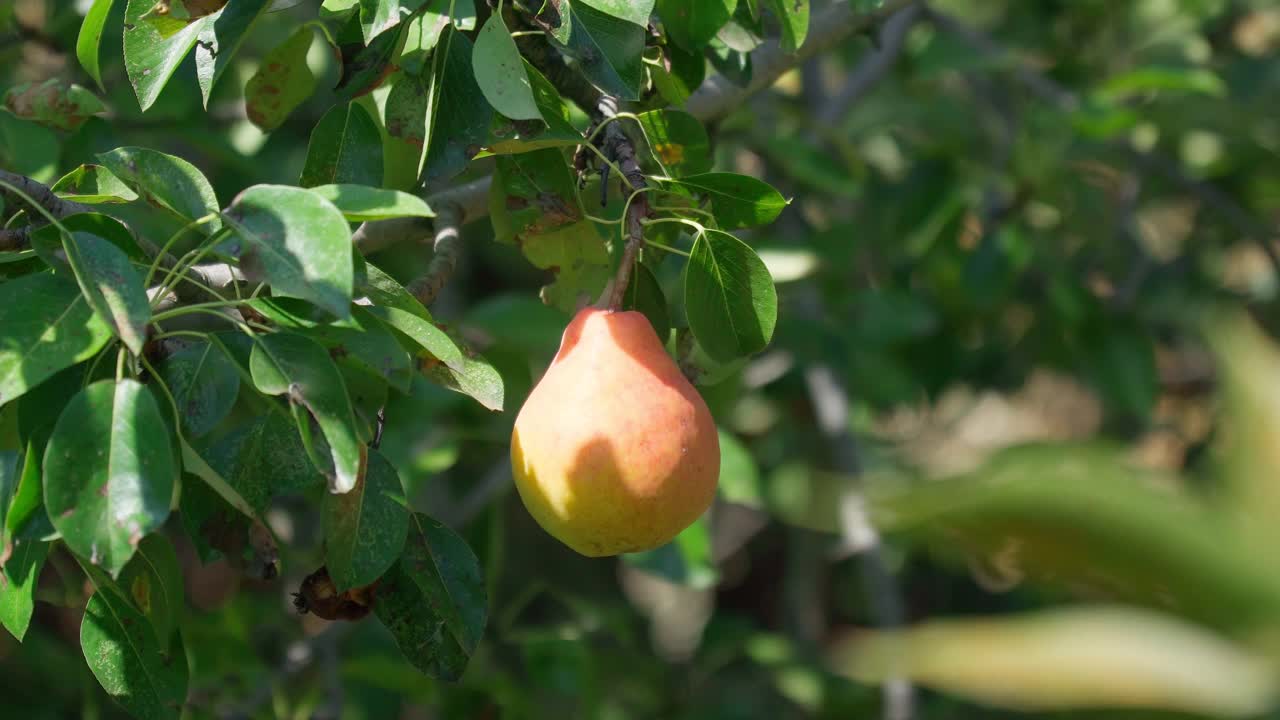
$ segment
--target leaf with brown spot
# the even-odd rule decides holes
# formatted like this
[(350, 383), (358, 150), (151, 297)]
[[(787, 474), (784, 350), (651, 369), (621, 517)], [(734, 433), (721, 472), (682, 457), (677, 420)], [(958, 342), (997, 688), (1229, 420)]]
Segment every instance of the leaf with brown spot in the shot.
[(250, 120), (261, 129), (268, 131), (278, 128), (287, 116), (316, 89), (316, 78), (305, 61), (313, 39), (313, 31), (305, 25), (269, 53), (245, 86), (246, 111)]
[(68, 83), (58, 78), (51, 78), (40, 84), (26, 83), (12, 87), (4, 94), (3, 105), (16, 115), (58, 130), (75, 131), (91, 116), (105, 111), (106, 107), (94, 93), (78, 84)]

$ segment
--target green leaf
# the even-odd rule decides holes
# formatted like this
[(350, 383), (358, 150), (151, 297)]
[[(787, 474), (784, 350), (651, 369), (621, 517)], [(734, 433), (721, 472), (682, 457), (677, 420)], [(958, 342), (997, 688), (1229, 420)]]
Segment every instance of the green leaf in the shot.
[(308, 146), (305, 164), (299, 180), (299, 186), (308, 187), (339, 183), (380, 186), (383, 180), (383, 158), (381, 137), (374, 119), (364, 107), (356, 102), (330, 108), (313, 129)]
[(240, 258), (242, 266), (261, 270), (270, 283), (274, 294), (309, 300), (340, 318), (348, 317), (353, 285), (353, 264), (349, 225), (340, 212), (330, 203), (304, 189), (275, 185), (257, 185), (244, 190), (234, 201), (224, 215), (244, 244), (232, 248), (232, 253)]
[(239, 391), (240, 375), (235, 364), (220, 347), (206, 340), (200, 340), (167, 357), (158, 368), (161, 376), (177, 403), (184, 435), (194, 438), (206, 434), (228, 415), (234, 405)]
[(781, 35), (780, 42), (783, 52), (794, 53), (803, 43), (808, 31), (810, 11), (810, 5), (809, 0), (769, 0), (769, 5), (781, 26)]
[(543, 301), (571, 314), (585, 302), (591, 302), (602, 292), (611, 274), (608, 252), (598, 226), (593, 222), (584, 220), (553, 231), (527, 237), (520, 246), (528, 260), (537, 267), (551, 270), (555, 275), (555, 281), (541, 290)]
[(50, 549), (50, 543), (34, 538), (17, 538), (12, 541), (11, 552), (0, 574), (0, 622), (18, 641), (22, 641), (28, 628), (34, 608), (34, 595), (43, 565)]
[(768, 345), (776, 323), (777, 299), (775, 287), (765, 265), (751, 248), (731, 234), (715, 230), (708, 230), (696, 238), (686, 270), (684, 287), (686, 310), (690, 328), (701, 345), (712, 358), (724, 361), (758, 352)]
[(629, 565), (674, 583), (700, 589), (714, 586), (719, 577), (713, 558), (709, 523), (706, 517), (701, 517), (683, 531), (671, 542), (653, 550), (639, 553), (626, 554), (622, 557)]
[[(298, 430), (282, 413), (270, 412), (221, 436), (202, 454), (209, 466), (238, 498), (232, 507), (243, 504), (242, 513), (253, 519), (265, 512), (273, 498), (310, 489), (319, 485), (323, 477), (308, 460)], [(225, 493), (218, 488), (213, 488), (220, 496)]]
[(0, 283), (0, 403), (8, 403), (58, 371), (87, 359), (97, 353), (111, 337), (111, 331), (94, 313), (74, 281), (45, 271)]
[(84, 70), (95, 82), (99, 88), (103, 88), (99, 59), (99, 48), (105, 24), (109, 16), (114, 0), (94, 0), (87, 12), (79, 30), (76, 46), (76, 56)]
[(642, 27), (647, 27), (654, 7), (654, 0), (575, 0), (575, 2), (589, 6), (603, 13), (632, 23)]
[[(898, 677), (978, 702), (1040, 715), (1091, 708), (1163, 709), (1217, 717), (1255, 717), (1273, 708), (1279, 689), (1270, 662), (1250, 648), (1170, 615), (1116, 606), (1053, 609), (1010, 618), (987, 617), (935, 620), (904, 631), (861, 633), (836, 645), (832, 664), (861, 683), (876, 684)], [(974, 656), (974, 648), (981, 648), (980, 659)]]
[(689, 114), (682, 111), (662, 109), (642, 113), (637, 116), (647, 144), (652, 156), (667, 175), (677, 177), (705, 173), (711, 169), (713, 160), (709, 138), (701, 122)]
[(662, 48), (663, 56), (659, 64), (650, 66), (651, 75), (654, 85), (662, 96), (672, 105), (683, 105), (697, 88), (701, 86), (705, 78), (706, 68), (706, 61), (701, 54), (687, 51), (676, 45), (668, 45)]
[(405, 31), (406, 38), (403, 50), (398, 62), (402, 69), (411, 76), (422, 73), (425, 59), (436, 46), (444, 29), (451, 22), (459, 30), (465, 31), (474, 30), (476, 25), (476, 16), (473, 0), (428, 0), (423, 9), (411, 18)]
[(493, 112), (476, 80), (472, 62), (472, 42), (450, 25), (444, 32), (432, 59), (430, 102), (425, 113), (427, 133), (424, 179), (429, 182), (442, 182), (460, 173), (480, 150), (486, 140)]
[[(10, 506), (19, 486), (22, 476), (22, 462), (25, 454), (19, 450), (0, 450), (0, 548), (3, 548), (8, 535), (5, 531), (5, 522)], [(21, 426), (20, 419), (17, 425)]]
[(59, 180), (50, 188), (60, 197), (85, 204), (114, 203), (123, 203), (137, 200), (139, 196), (106, 168), (96, 164), (82, 164)]
[(490, 105), (505, 117), (517, 120), (542, 119), (524, 64), (517, 46), (500, 14), (494, 13), (486, 22), (476, 37), (472, 58), (476, 82)]
[(520, 241), (523, 250), (523, 243), (537, 236), (580, 222), (584, 216), (577, 190), (576, 178), (563, 153), (559, 149), (548, 148), (520, 154), (498, 157), (488, 202), (496, 240), (503, 242)]
[[(103, 165), (149, 204), (168, 210), (184, 222), (190, 222), (218, 212), (220, 206), (210, 183), (196, 167), (184, 159), (147, 148), (137, 147), (122, 147), (96, 156)], [(221, 227), (220, 221), (215, 219), (204, 224), (202, 232), (211, 232)]]
[(374, 304), (365, 308), (389, 326), (402, 333), (431, 355), (451, 368), (462, 369), (464, 357), (463, 352), (444, 330), (437, 327), (429, 311), (392, 277), (372, 264), (366, 263), (366, 279), (359, 291)]
[(748, 86), (753, 76), (753, 67), (750, 53), (744, 53), (730, 48), (718, 38), (714, 38), (704, 54), (714, 69), (730, 82), (739, 87), (744, 88)]
[(188, 22), (151, 12), (157, 5), (156, 0), (128, 0), (124, 23), (124, 44), (123, 49), (126, 71), (137, 96), (140, 108), (145, 112), (154, 103), (173, 74), (193, 47), (206, 27), (213, 22), (213, 16), (205, 16)]
[(636, 310), (644, 314), (664, 344), (670, 333), (671, 324), (665, 296), (657, 279), (649, 268), (641, 263), (636, 263), (624, 297), (623, 310)]
[(1228, 87), (1218, 75), (1209, 69), (1190, 67), (1185, 68), (1149, 66), (1134, 69), (1106, 79), (1094, 92), (1098, 100), (1110, 103), (1122, 103), (1134, 94), (1167, 91), (1194, 93), (1217, 98), (1227, 97)]
[(187, 694), (188, 668), (185, 649), (179, 635), (178, 642), (170, 649), (164, 649), (148, 626), (147, 619), (131, 606), (118, 594), (110, 590), (99, 589), (89, 600), (82, 622), (80, 635), (81, 647), (88, 666), (104, 690), (129, 713), (141, 720), (176, 720), (181, 717)]
[(306, 59), (313, 40), (313, 30), (308, 26), (304, 26), (267, 54), (255, 73), (246, 84), (244, 92), (247, 117), (264, 132), (277, 129), (295, 108), (314, 93), (317, 80), (307, 64)]
[(764, 225), (772, 222), (789, 202), (775, 189), (766, 183), (750, 176), (725, 172), (710, 172), (667, 181), (669, 184), (687, 188), (708, 197), (717, 221), (724, 229), (733, 229)]
[(545, 148), (575, 146), (582, 142), (582, 133), (571, 124), (568, 108), (557, 90), (535, 67), (525, 61), (524, 70), (531, 84), (533, 95), (541, 116), (538, 120), (514, 121), (501, 115), (494, 115), (486, 148), (489, 153), (496, 154), (522, 153)]
[(392, 70), (397, 51), (400, 47), (405, 25), (399, 24), (375, 37), (364, 47), (360, 47), (353, 53), (342, 52), (341, 76), (335, 89), (335, 97), (338, 102), (344, 103), (366, 94), (377, 88)]
[(569, 54), (574, 57), (581, 71), (593, 85), (624, 100), (638, 100), (644, 75), (642, 57), (646, 33), (645, 27), (604, 13), (588, 5), (576, 2), (570, 5), (571, 26), (567, 42), (562, 43)]
[(25, 538), (40, 539), (53, 533), (53, 527), (47, 513), (43, 512), (42, 465), (42, 454), (45, 438), (42, 438), (39, 445), (33, 440), (28, 440), (21, 469), (22, 473), (8, 509), (4, 527), (0, 529), (0, 535), (18, 542)]
[(429, 676), (447, 680), (460, 678), (483, 633), (487, 617), (487, 603), (484, 579), (477, 558), (464, 540), (451, 530), (425, 515), (413, 513), (404, 553), (380, 583), (374, 612), (391, 633), (402, 652), (417, 669)]
[(322, 524), (325, 540), (326, 567), (338, 591), (369, 585), (388, 571), (401, 555), (408, 534), (410, 514), (405, 504), (403, 486), (396, 470), (378, 451), (370, 450), (367, 469), (352, 491), (341, 495), (326, 495), (322, 505)]
[(737, 5), (737, 0), (705, 0), (698, 2), (686, 2), (682, 0), (657, 0), (657, 9), (669, 37), (686, 50), (700, 52), (732, 17)]
[(366, 307), (370, 313), (423, 349), (425, 354), (420, 353), (417, 358), (418, 367), (426, 377), (447, 388), (468, 395), (493, 411), (502, 411), (504, 399), (504, 386), (501, 376), (484, 358), (466, 348), (465, 344), (452, 336), (435, 323), (428, 310), (403, 288), (395, 279), (371, 264), (366, 264), (366, 284), (359, 289), (374, 305)]
[(14, 86), (5, 92), (3, 99), (4, 106), (17, 116), (57, 130), (76, 131), (90, 116), (106, 111), (106, 106), (92, 92), (74, 83), (68, 83), (58, 78), (51, 78), (40, 84), (26, 83)]
[(75, 395), (62, 412), (50, 438), (44, 456), (45, 500), (49, 515), (65, 542), (73, 551), (116, 576), (130, 558), (144, 536), (159, 527), (168, 516), (177, 474), (170, 433), (153, 395), (144, 385), (126, 378), (117, 383), (110, 380), (95, 382)]
[(370, 43), (376, 36), (399, 23), (425, 3), (424, 0), (360, 0), (360, 10), (361, 26), (365, 43)]
[(400, 191), (353, 184), (328, 184), (311, 187), (310, 191), (330, 202), (351, 222), (360, 222), (400, 217), (434, 217), (434, 213), (424, 200), (414, 195)]
[(296, 311), (310, 309), (307, 304), (285, 298), (261, 298), (252, 302), (251, 306), (278, 326), (310, 338), (325, 346), (333, 357), (357, 363), (380, 378), (405, 392), (409, 389), (413, 368), (411, 359), (396, 337), (370, 308), (357, 306), (353, 310), (353, 319), (339, 323), (320, 323), (306, 318)]
[(153, 533), (143, 539), (133, 557), (124, 568), (117, 581), (118, 588), (129, 597), (135, 609), (141, 613), (154, 630), (157, 639), (162, 650), (167, 651), (171, 646), (172, 637), (178, 628), (185, 602), (182, 570), (173, 547), (162, 533)]
[[(196, 46), (195, 57), (197, 79), (201, 92), (203, 104), (207, 107), (213, 87), (231, 65), (232, 59), (254, 26), (272, 5), (271, 0), (230, 0), (218, 11), (210, 16), (212, 21), (206, 23), (200, 32)], [(263, 61), (270, 62), (270, 56)]]
[[(355, 486), (364, 458), (365, 448), (359, 441), (353, 410), (341, 375), (326, 351), (312, 340), (293, 334), (277, 333), (257, 338), (251, 354), (250, 367), (255, 386), (267, 395), (286, 395), (293, 406), (304, 411), (318, 424), (330, 451), (332, 467), (317, 465), (317, 469), (328, 477), (330, 492), (347, 493)], [(299, 424), (305, 440), (309, 427)]]
[(84, 296), (96, 314), (134, 355), (141, 354), (146, 338), (146, 327), (151, 317), (150, 304), (142, 281), (126, 253), (108, 240), (90, 232), (74, 231), (63, 233), (55, 226), (51, 225), (36, 231), (50, 241), (61, 240), (61, 246)]

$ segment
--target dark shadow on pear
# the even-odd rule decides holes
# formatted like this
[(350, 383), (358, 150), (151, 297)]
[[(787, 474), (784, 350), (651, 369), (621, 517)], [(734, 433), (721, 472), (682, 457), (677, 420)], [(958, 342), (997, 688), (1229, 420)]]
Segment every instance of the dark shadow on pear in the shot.
[[(600, 539), (589, 535), (602, 535), (625, 523), (631, 530), (629, 534), (642, 540), (654, 537), (657, 532), (651, 521), (641, 526), (634, 524), (653, 519), (664, 505), (669, 512), (670, 500), (660, 504), (656, 499), (637, 492), (618, 480), (623, 472), (613, 440), (604, 435), (596, 435), (579, 447), (567, 472), (569, 491), (558, 508), (559, 514), (554, 518), (540, 518), (541, 503), (535, 501), (529, 509), (541, 525), (547, 521), (564, 522), (565, 518), (590, 518), (590, 522), (581, 523), (589, 529), (574, 538), (575, 549), (583, 554), (594, 557), (634, 552), (650, 549), (639, 542), (617, 548), (608, 546)], [(523, 461), (522, 473), (529, 479), (536, 478), (516, 429), (512, 436), (513, 459), (518, 455)], [(670, 471), (671, 475), (688, 475), (694, 472), (695, 453), (684, 454)], [(614, 505), (604, 505), (588, 499), (604, 485), (615, 489)], [(691, 505), (700, 500), (692, 488), (685, 488), (686, 502)], [(522, 488), (521, 492), (537, 491), (532, 488)]]

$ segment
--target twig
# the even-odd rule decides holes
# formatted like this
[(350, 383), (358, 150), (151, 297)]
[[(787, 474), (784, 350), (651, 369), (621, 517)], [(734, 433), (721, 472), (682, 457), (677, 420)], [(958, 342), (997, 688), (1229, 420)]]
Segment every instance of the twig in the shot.
[(461, 222), (462, 214), (456, 206), (449, 204), (435, 206), (436, 216), (434, 220), (435, 231), (433, 244), (434, 248), (433, 255), (424, 274), (409, 284), (406, 289), (424, 305), (430, 305), (455, 271), (461, 248)]
[(870, 52), (867, 56), (849, 75), (844, 86), (836, 97), (824, 100), (815, 123), (819, 126), (831, 127), (840, 121), (881, 79), (893, 66), (900, 55), (905, 43), (905, 38), (917, 19), (921, 18), (922, 8), (919, 3), (911, 3), (895, 13), (880, 28), (878, 48)]
[[(388, 220), (366, 222), (359, 226), (352, 236), (352, 241), (362, 253), (369, 254), (404, 241), (427, 243), (432, 240), (434, 223), (428, 223), (419, 218), (399, 218)], [(471, 182), (433, 193), (426, 198), (427, 204), (434, 209), (451, 205), (457, 207), (462, 215), (458, 224), (463, 225), (488, 215), (488, 197), (492, 180), (490, 175)]]
[[(644, 244), (642, 221), (650, 215), (646, 194), (637, 194), (627, 206), (627, 236), (618, 270), (607, 294), (607, 307), (615, 310), (622, 307), (625, 295), (638, 255)], [(636, 159), (634, 145), (622, 130), (619, 121), (614, 121), (605, 126), (603, 148), (604, 155), (614, 161), (622, 172), (627, 185), (632, 192), (647, 188), (647, 181)], [(616, 98), (604, 96), (597, 107), (603, 120), (613, 117), (618, 111)]]
[[(60, 198), (46, 185), (25, 176), (0, 169), (0, 181), (14, 186), (59, 220), (69, 215), (93, 211), (90, 206)], [(14, 207), (25, 207), (29, 204), (17, 194), (0, 185), (0, 197), (4, 197), (7, 212), (10, 205)], [(33, 221), (40, 223), (38, 214), (32, 213)]]

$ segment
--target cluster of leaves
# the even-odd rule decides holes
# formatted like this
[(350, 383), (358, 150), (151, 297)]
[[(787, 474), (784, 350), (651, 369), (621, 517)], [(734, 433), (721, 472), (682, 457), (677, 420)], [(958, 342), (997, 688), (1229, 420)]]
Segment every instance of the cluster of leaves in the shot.
[[(13, 203), (6, 228), (25, 231), (28, 247), (0, 252), (0, 402), (17, 449), (3, 453), (0, 504), (4, 553), (0, 621), (20, 640), (30, 624), (36, 581), (52, 546), (68, 550), (95, 587), (80, 630), (84, 656), (105, 691), (138, 717), (176, 717), (187, 694), (187, 659), (179, 627), (183, 580), (174, 549), (160, 530), (175, 512), (203, 562), (221, 557), (267, 580), (279, 571), (265, 511), (280, 496), (303, 494), (319, 502), (325, 567), (337, 593), (376, 586), (375, 612), (413, 666), (432, 676), (456, 680), (477, 648), (486, 623), (485, 587), (476, 555), (455, 532), (411, 507), (397, 469), (379, 451), (384, 408), (425, 378), (500, 412), (505, 401), (501, 374), (391, 275), (368, 261), (352, 243), (354, 225), (406, 218), (430, 220), (435, 213), (413, 189), (454, 179), (474, 158), (496, 156), (489, 203), (496, 235), (556, 278), (543, 292), (544, 302), (569, 312), (601, 295), (621, 253), (627, 208), (647, 193), (646, 245), (625, 302), (647, 314), (674, 351), (711, 365), (740, 364), (770, 343), (777, 315), (773, 280), (757, 253), (729, 231), (769, 224), (788, 203), (774, 188), (749, 176), (712, 171), (711, 140), (696, 117), (660, 106), (685, 98), (701, 81), (703, 47), (712, 59), (749, 51), (710, 41), (729, 22), (757, 43), (764, 17), (756, 4), (713, 3), (714, 17), (659, 3), (666, 35), (648, 34), (653, 4), (580, 0), (558, 3), (559, 18), (510, 7), (505, 16), (531, 25), (601, 91), (641, 105), (586, 127), (543, 74), (522, 57), (500, 6), (480, 26), (470, 1), (325, 1), (317, 18), (305, 21), (265, 57), (243, 89), (248, 118), (264, 130), (276, 129), (318, 86), (307, 59), (317, 32), (342, 60), (333, 106), (314, 126), (298, 185), (252, 184), (224, 206), (201, 170), (178, 156), (134, 145), (103, 152), (52, 182), (53, 203), (35, 186), (11, 177), (0, 189)], [(124, 67), (143, 111), (152, 106), (191, 50), (204, 102), (250, 31), (282, 3), (260, 1), (130, 0), (124, 12)], [(82, 86), (54, 80), (8, 91), (3, 123), (73, 131), (106, 106)], [(611, 122), (624, 126), (642, 152), (647, 186), (621, 195), (602, 178), (590, 186), (569, 164), (575, 148), (624, 176), (595, 143)], [(75, 54), (94, 83), (102, 84), (98, 46), (111, 16), (112, 0), (96, 0), (81, 26)], [(655, 273), (671, 254), (687, 256), (682, 303), (687, 322), (673, 318)], [(792, 50), (803, 40), (808, 3), (774, 3)], [(604, 197), (602, 216), (591, 215), (585, 197)]]

